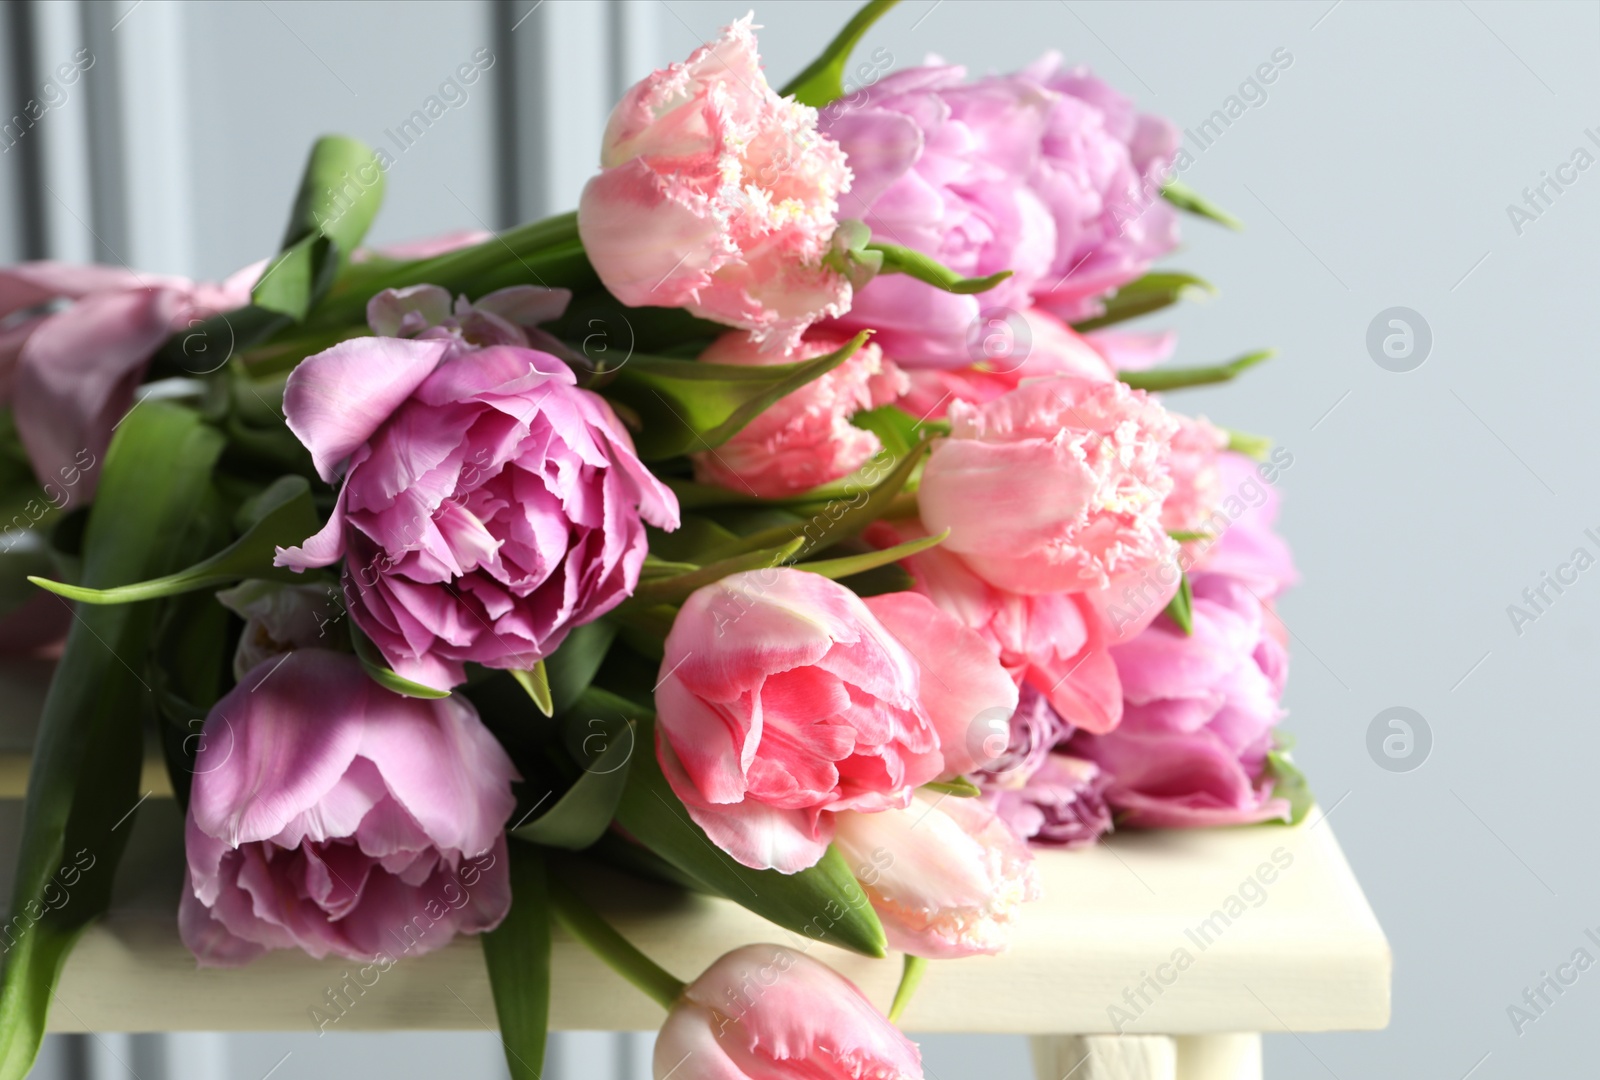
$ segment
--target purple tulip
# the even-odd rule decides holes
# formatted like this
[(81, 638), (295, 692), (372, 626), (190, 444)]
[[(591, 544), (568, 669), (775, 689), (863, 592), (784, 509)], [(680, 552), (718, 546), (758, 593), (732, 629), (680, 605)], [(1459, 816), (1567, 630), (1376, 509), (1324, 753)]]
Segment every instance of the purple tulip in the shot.
[(1069, 752), (1095, 762), (1113, 777), (1105, 796), (1125, 824), (1144, 827), (1188, 827), (1247, 823), (1289, 817), (1289, 801), (1275, 796), (1265, 766), (1286, 675), (1287, 657), (1271, 612), (1241, 579), (1214, 573), (1193, 574), (1193, 634), (1185, 636), (1169, 619), (1159, 619), (1131, 641), (1111, 649), (1122, 683), (1125, 701), (1121, 726), (1104, 736), (1076, 735)]
[(186, 828), (188, 873), (179, 911), (180, 935), (203, 967), (241, 964), (273, 948), (298, 947), (319, 958), (331, 953), (360, 960), (420, 954), (443, 945), (457, 932), (478, 933), (498, 926), (511, 902), (503, 829), (516, 804), (510, 787), (519, 777), (505, 752), (461, 696), (430, 700), (401, 697), (375, 685), (350, 655), (310, 647), (259, 665), (212, 709), (200, 737)]
[(1112, 828), (1112, 815), (1105, 796), (1111, 778), (1094, 762), (1062, 753), (1053, 752), (1046, 755), (1038, 767), (1019, 788), (986, 790), (985, 799), (1001, 819), (1021, 838), (1036, 844), (1076, 847), (1092, 844)]
[(332, 516), (324, 528), (298, 548), (280, 549), (277, 563), (299, 569), (327, 566), (345, 558), (344, 591), (350, 614), (399, 675), (444, 689), (463, 682), (467, 661), (498, 668), (527, 669), (558, 647), (572, 627), (595, 620), (633, 593), (647, 549), (644, 523), (671, 530), (679, 524), (676, 498), (638, 461), (628, 434), (603, 398), (577, 387), (571, 370), (550, 354), (505, 344), (481, 348), (449, 336), (416, 340), (380, 337), (349, 340), (302, 362), (288, 379), (284, 402), (289, 427), (310, 450), (319, 475), (330, 483), (344, 477)]
[[(218, 285), (106, 267), (37, 262), (0, 270), (0, 403), (12, 402), (19, 436), (48, 495), (70, 478), (74, 499), (88, 499), (98, 482), (98, 468), (115, 426), (130, 408), (151, 356), (172, 334), (211, 315), (244, 306), (264, 263), (248, 266)], [(221, 361), (227, 351), (226, 342), (198, 341), (191, 348), (206, 348)], [(59, 311), (47, 313), (42, 306), (63, 299), (73, 303)]]

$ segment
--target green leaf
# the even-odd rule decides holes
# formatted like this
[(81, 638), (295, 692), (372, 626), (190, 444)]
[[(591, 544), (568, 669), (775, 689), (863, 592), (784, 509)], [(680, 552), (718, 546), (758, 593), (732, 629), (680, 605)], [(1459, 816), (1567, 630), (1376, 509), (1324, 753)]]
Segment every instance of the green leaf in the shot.
[(1201, 531), (1185, 530), (1169, 530), (1168, 535), (1172, 540), (1182, 543), (1214, 539), (1213, 534)]
[(969, 780), (964, 777), (957, 777), (949, 781), (936, 781), (922, 785), (925, 789), (956, 797), (967, 798), (977, 797), (982, 794), (981, 790)]
[(1217, 293), (1215, 287), (1197, 276), (1181, 272), (1161, 272), (1147, 274), (1123, 286), (1104, 302), (1105, 311), (1102, 315), (1074, 324), (1074, 329), (1085, 332), (1115, 324), (1163, 309), (1185, 298), (1203, 298)]
[(857, 12), (814, 61), (781, 89), (780, 94), (793, 97), (801, 103), (818, 109), (844, 95), (844, 69), (853, 50), (870, 27), (895, 4), (898, 0), (871, 0)]
[(544, 662), (541, 658), (530, 670), (511, 669), (510, 674), (527, 693), (541, 713), (546, 717), (554, 716), (554, 708), (548, 676)]
[(893, 405), (888, 405), (858, 412), (850, 418), (851, 425), (875, 434), (882, 445), (897, 457), (909, 453), (922, 437), (920, 431), (922, 424), (909, 413)]
[(800, 363), (759, 366), (723, 365), (636, 355), (615, 373), (615, 377), (600, 393), (629, 407), (640, 419), (642, 427), (633, 433), (638, 455), (650, 461), (698, 450), (713, 449), (728, 440), (773, 403), (845, 362), (867, 339), (869, 332), (863, 332), (837, 351)]
[(376, 259), (347, 267), (304, 323), (308, 330), (365, 324), (366, 304), (377, 291), (424, 283), (436, 284), (452, 293), (476, 298), (507, 285), (528, 284), (577, 289), (594, 287), (599, 282), (586, 257), (578, 233), (575, 211), (509, 229), (479, 244), (423, 260), (404, 262)]
[(551, 692), (553, 713), (565, 714), (593, 681), (617, 633), (616, 625), (603, 619), (573, 628), (559, 648), (544, 662)]
[(1181, 210), (1211, 220), (1234, 230), (1241, 230), (1245, 227), (1241, 221), (1194, 191), (1182, 182), (1174, 180), (1168, 183), (1161, 191), (1162, 196), (1171, 204)]
[(1186, 573), (1181, 578), (1179, 588), (1165, 609), (1165, 612), (1186, 636), (1193, 634), (1193, 622), (1192, 607), (1193, 603), (1191, 583)]
[(39, 577), (28, 578), (35, 584), (64, 597), (93, 605), (114, 605), (172, 596), (248, 578), (284, 581), (304, 580), (290, 569), (272, 566), (276, 547), (301, 543), (320, 529), (307, 480), (299, 476), (285, 476), (271, 484), (247, 510), (254, 521), (237, 541), (218, 553), (180, 572), (142, 582), (106, 589), (95, 589), (52, 581)]
[(1168, 391), (1190, 387), (1215, 384), (1229, 381), (1250, 368), (1277, 355), (1277, 349), (1266, 349), (1249, 353), (1223, 363), (1209, 366), (1160, 368), (1144, 371), (1123, 371), (1117, 377), (1131, 387), (1149, 391)]
[(949, 536), (949, 528), (934, 536), (923, 537), (888, 548), (846, 557), (796, 564), (796, 569), (818, 574), (835, 580), (888, 565), (937, 545)]
[(654, 755), (654, 716), (650, 709), (591, 687), (580, 704), (596, 715), (622, 716), (637, 721), (639, 748), (615, 818), (619, 825), (642, 844), (695, 879), (781, 927), (870, 956), (885, 956), (886, 942), (881, 924), (841, 855), (832, 847), (815, 866), (791, 875), (745, 867), (717, 847), (692, 820), (664, 777)]
[(377, 648), (352, 620), (348, 621), (355, 654), (369, 678), (386, 689), (403, 696), (424, 699), (439, 699), (451, 696), (451, 691), (429, 687), (401, 677), (391, 669)]
[[(138, 786), (143, 750), (141, 718), (153, 710), (153, 694), (136, 673), (154, 630), (155, 605), (142, 604), (78, 611), (44, 705), (30, 771), (9, 925), (17, 944), (8, 950), (0, 990), (0, 1080), (21, 1080), (28, 1073), (43, 1036), (54, 984), (77, 935), (108, 908), (114, 871), (131, 830), (131, 814), (142, 796)], [(83, 581), (101, 589), (167, 572), (195, 509), (206, 500), (212, 469), (223, 447), (221, 437), (190, 410), (154, 400), (127, 415), (108, 451), (84, 540)]]
[(632, 758), (637, 748), (637, 732), (633, 724), (612, 717), (608, 725), (606, 718), (594, 718), (595, 728), (577, 728), (580, 738), (577, 758), (584, 769), (570, 788), (540, 817), (512, 830), (511, 835), (536, 843), (573, 850), (582, 850), (594, 844), (608, 829), (627, 782)]
[(1265, 774), (1273, 783), (1272, 797), (1281, 797), (1290, 800), (1291, 816), (1287, 824), (1296, 825), (1303, 821), (1313, 804), (1314, 799), (1305, 776), (1290, 759), (1283, 744), (1267, 752)]
[(867, 250), (882, 253), (881, 273), (898, 273), (907, 275), (948, 292), (964, 295), (983, 293), (1013, 275), (1011, 270), (1006, 270), (981, 278), (969, 278), (963, 277), (924, 253), (903, 246), (873, 241), (867, 245)]
[(1228, 450), (1244, 454), (1259, 462), (1266, 459), (1273, 446), (1273, 441), (1270, 437), (1253, 434), (1226, 428), (1228, 439)]
[(911, 1001), (925, 974), (927, 963), (925, 958), (906, 954), (904, 960), (902, 976), (895, 992), (887, 1018), (892, 1023), (898, 1023), (905, 1009)]
[(372, 149), (359, 141), (341, 136), (323, 136), (312, 147), (279, 255), (270, 263), (252, 290), (253, 306), (301, 321), (332, 285), (335, 277), (367, 232), (383, 200), (384, 174)]
[(629, 601), (631, 607), (647, 607), (659, 604), (681, 602), (698, 589), (736, 573), (790, 564), (797, 551), (805, 544), (805, 537), (798, 537), (781, 546), (745, 553), (711, 563), (692, 572), (640, 583)]
[(513, 1080), (540, 1080), (543, 1073), (548, 1028), (551, 985), (551, 916), (546, 867), (542, 855), (532, 846), (512, 839), (507, 843), (512, 893), (511, 909), (498, 927), (482, 936), (483, 950), (509, 1071)]

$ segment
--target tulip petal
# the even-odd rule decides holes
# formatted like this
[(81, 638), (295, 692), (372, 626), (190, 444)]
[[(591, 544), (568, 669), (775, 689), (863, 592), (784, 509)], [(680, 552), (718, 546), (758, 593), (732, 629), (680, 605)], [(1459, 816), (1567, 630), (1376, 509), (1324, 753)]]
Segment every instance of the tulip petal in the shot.
[(289, 376), (284, 395), (284, 410), (289, 428), (310, 451), (319, 476), (331, 484), (339, 474), (338, 464), (357, 451), (438, 366), (449, 345), (442, 341), (414, 341), (392, 338), (360, 338), (340, 343), (301, 362)]

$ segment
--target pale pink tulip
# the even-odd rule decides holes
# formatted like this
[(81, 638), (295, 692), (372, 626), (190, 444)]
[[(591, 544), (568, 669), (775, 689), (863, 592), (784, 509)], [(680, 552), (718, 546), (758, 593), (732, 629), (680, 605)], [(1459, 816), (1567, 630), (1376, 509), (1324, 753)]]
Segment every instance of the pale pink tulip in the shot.
[(919, 792), (909, 807), (872, 814), (839, 814), (835, 842), (873, 904), (892, 948), (928, 958), (940, 959), (1001, 952), (1007, 947), (1022, 904), (1043, 895), (1032, 856), (1026, 847), (983, 801)]
[(785, 1077), (804, 1077), (808, 1080), (922, 1080), (919, 1050), (877, 1010), (853, 984), (822, 963), (780, 945), (748, 945), (722, 956), (687, 988), (664, 1022), (653, 1051), (653, 1075), (656, 1080), (774, 1080)]

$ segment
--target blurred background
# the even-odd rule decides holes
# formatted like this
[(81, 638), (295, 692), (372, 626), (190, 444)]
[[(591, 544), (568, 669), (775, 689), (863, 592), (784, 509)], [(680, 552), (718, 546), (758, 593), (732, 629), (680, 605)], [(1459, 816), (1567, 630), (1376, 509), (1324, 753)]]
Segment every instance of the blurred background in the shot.
[[(1187, 392), (1183, 407), (1231, 427), (1270, 434), (1293, 452), (1283, 518), (1304, 578), (1280, 609), (1294, 639), (1287, 730), (1395, 951), (1394, 1020), (1381, 1034), (1267, 1035), (1267, 1075), (1279, 1079), (1395, 1075), (1481, 1080), (1588, 1073), (1600, 974), (1581, 981), (1519, 1034), (1507, 1010), (1600, 926), (1600, 872), (1593, 857), (1600, 576), (1572, 568), (1576, 548), (1600, 555), (1596, 412), (1600, 374), (1586, 326), (1600, 279), (1600, 112), (1600, 10), (1594, 5), (1513, 3), (1130, 3), (907, 0), (870, 33), (862, 49), (887, 48), (897, 69), (939, 55), (980, 72), (1014, 69), (1055, 48), (1185, 129), (1195, 129), (1280, 49), (1293, 59), (1270, 88), (1216, 135), (1191, 138), (1186, 182), (1248, 222), (1242, 234), (1188, 218), (1184, 248), (1164, 265), (1202, 273), (1221, 295), (1152, 319), (1181, 331), (1177, 363), (1206, 363), (1272, 344), (1282, 355), (1232, 387)], [(717, 0), (483, 0), (450, 4), (10, 0), (1, 13), (0, 260), (55, 257), (217, 278), (274, 250), (311, 139), (335, 131), (387, 146), (396, 159), (374, 243), (462, 228), (500, 227), (575, 205), (611, 104), (633, 79), (686, 54), (751, 5)], [(53, 1037), (36, 1076), (166, 1078), (502, 1075), (495, 1035), (313, 1034)], [(770, 82), (780, 85), (817, 53), (855, 4), (764, 0), (755, 9)], [(556, 1038), (551, 1080), (648, 1077), (649, 1035), (577, 1034)], [(925, 1043), (930, 1078), (1031, 1076), (1022, 1039), (937, 1037)], [(463, 62), (485, 68), (463, 97), (415, 138), (400, 128)], [(1412, 741), (1395, 754), (1380, 748), (1392, 708), (1406, 708)], [(30, 127), (18, 120), (28, 98), (50, 103)]]

